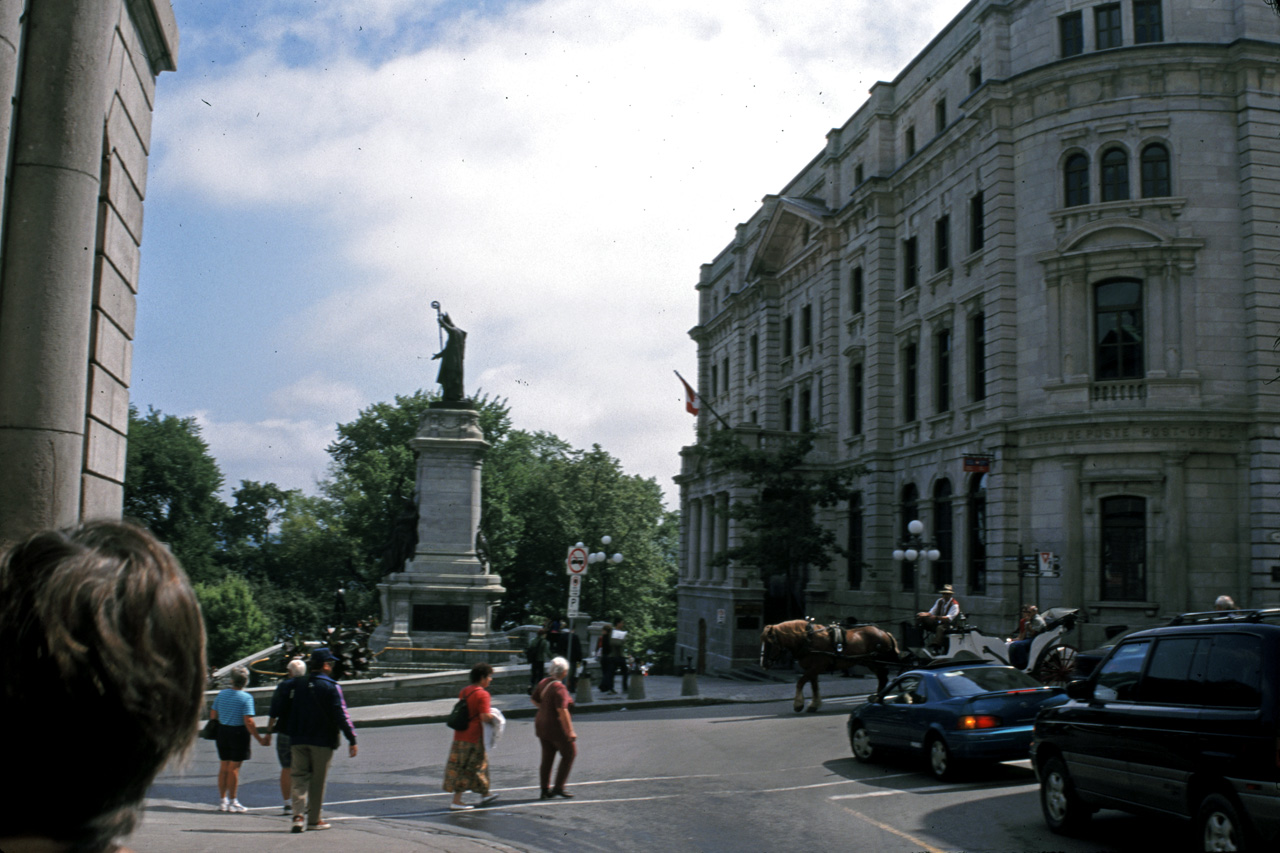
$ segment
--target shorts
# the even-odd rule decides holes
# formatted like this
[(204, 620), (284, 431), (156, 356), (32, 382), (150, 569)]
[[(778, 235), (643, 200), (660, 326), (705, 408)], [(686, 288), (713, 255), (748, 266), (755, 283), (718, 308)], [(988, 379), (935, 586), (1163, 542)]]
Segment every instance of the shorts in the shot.
[(291, 768), (291, 738), (288, 734), (278, 733), (275, 736), (275, 746), (278, 759), (282, 768)]
[(217, 750), (219, 759), (223, 761), (244, 761), (250, 759), (250, 737), (247, 727), (221, 724), (218, 729), (216, 740)]

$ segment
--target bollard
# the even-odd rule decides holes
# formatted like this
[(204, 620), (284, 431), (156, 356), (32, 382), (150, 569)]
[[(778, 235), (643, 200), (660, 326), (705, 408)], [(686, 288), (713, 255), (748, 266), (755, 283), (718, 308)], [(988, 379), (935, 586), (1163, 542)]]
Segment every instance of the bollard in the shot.
[(683, 674), (681, 696), (695, 696), (699, 695), (697, 683), (696, 672), (692, 669), (686, 668)]
[(628, 700), (641, 700), (645, 699), (644, 676), (638, 672), (633, 672), (630, 676), (629, 686), (627, 696)]
[(591, 703), (594, 701), (592, 693), (591, 678), (589, 673), (585, 672), (577, 679), (577, 687), (575, 695), (575, 704), (581, 704)]

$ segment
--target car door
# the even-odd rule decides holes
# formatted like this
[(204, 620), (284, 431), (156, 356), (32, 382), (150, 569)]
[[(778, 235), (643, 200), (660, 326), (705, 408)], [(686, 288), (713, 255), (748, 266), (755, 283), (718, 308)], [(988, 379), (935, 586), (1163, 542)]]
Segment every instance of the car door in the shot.
[(873, 736), (877, 736), (881, 743), (897, 748), (904, 748), (917, 745), (919, 741), (917, 730), (922, 706), (927, 697), (922, 677), (918, 675), (907, 675), (900, 678), (887, 689), (879, 709), (876, 727), (872, 729)]
[(1069, 716), (1069, 730), (1061, 742), (1062, 751), (1075, 786), (1086, 793), (1124, 800), (1128, 791), (1132, 751), (1130, 737), (1133, 705), (1139, 680), (1152, 644), (1148, 638), (1120, 644), (1099, 669), (1092, 684), (1092, 696), (1083, 707), (1073, 708)]

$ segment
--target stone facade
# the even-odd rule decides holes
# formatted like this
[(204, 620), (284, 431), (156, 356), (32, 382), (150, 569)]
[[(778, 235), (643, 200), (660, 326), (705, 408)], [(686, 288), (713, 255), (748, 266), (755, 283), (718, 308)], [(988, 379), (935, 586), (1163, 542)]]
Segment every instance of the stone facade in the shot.
[[(813, 465), (866, 466), (857, 502), (822, 514), (854, 556), (811, 571), (804, 590), (807, 614), (824, 621), (852, 617), (894, 627), (933, 602), (936, 585), (952, 582), (970, 621), (992, 632), (1013, 630), (1020, 601), (1086, 608), (1089, 620), (1072, 641), (1087, 646), (1102, 640), (1104, 626), (1150, 624), (1174, 612), (1208, 609), (1225, 592), (1242, 607), (1280, 602), (1280, 386), (1275, 341), (1280, 333), (1279, 254), (1280, 19), (1261, 2), (1182, 0), (973, 0), (894, 81), (873, 86), (870, 98), (788, 185), (764, 204), (699, 276), (699, 393), (749, 441), (766, 442), (809, 421), (818, 434)], [(737, 534), (722, 514), (736, 488), (689, 447), (681, 453), (682, 538), (678, 654), (720, 671), (755, 661), (770, 594), (758, 568), (712, 563)], [(892, 561), (912, 518), (920, 519), (942, 559), (916, 565)], [(1032, 578), (1019, 571), (1019, 555), (1054, 552), (1059, 570)], [(986, 473), (964, 460), (989, 457)], [(705, 406), (700, 427), (714, 426)]]
[(0, 544), (35, 529), (72, 523), (84, 517), (119, 516), (122, 502), (132, 344), (151, 124), (157, 74), (176, 67), (178, 30), (169, 0), (0, 0), (0, 150), (7, 151), (3, 176), (7, 191), (0, 213)]

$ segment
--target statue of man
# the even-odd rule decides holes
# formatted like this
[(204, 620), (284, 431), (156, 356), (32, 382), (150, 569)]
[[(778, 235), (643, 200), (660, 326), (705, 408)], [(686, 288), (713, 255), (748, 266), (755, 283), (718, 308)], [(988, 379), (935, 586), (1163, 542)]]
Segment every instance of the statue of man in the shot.
[(466, 332), (456, 326), (447, 312), (438, 317), (439, 324), (448, 337), (443, 350), (432, 357), (441, 360), (437, 381), (442, 386), (442, 401), (460, 401), (464, 400), (463, 379), (463, 366)]

